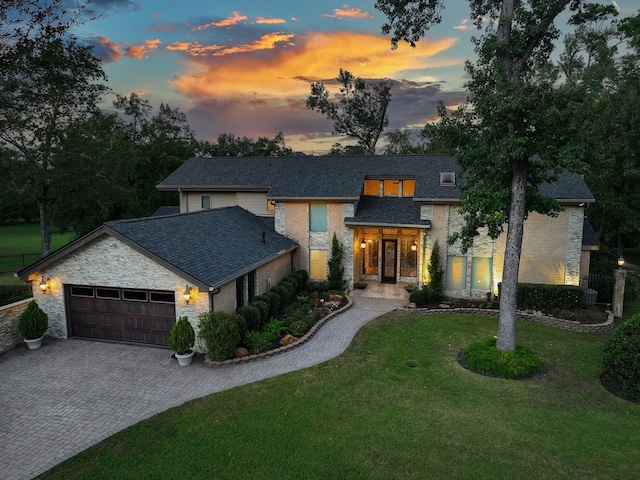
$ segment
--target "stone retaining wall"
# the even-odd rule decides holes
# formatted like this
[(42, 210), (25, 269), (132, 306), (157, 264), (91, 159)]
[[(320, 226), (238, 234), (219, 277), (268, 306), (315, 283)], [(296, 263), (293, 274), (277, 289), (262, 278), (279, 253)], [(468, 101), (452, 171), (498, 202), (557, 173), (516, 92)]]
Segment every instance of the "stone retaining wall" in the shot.
[(19, 333), (17, 327), (19, 318), (21, 314), (26, 308), (32, 298), (28, 298), (17, 302), (0, 307), (0, 354), (14, 348), (14, 347), (22, 342), (22, 338)]
[[(576, 321), (566, 320), (544, 315), (539, 315), (522, 312), (518, 312), (519, 319), (533, 322), (566, 330), (587, 333), (593, 333), (611, 331), (614, 327), (614, 316), (612, 312), (608, 312), (608, 318), (605, 322), (597, 324), (584, 324)], [(499, 310), (491, 309), (467, 308), (436, 309), (412, 308), (405, 308), (404, 311), (412, 313), (418, 313), (424, 315), (450, 313), (499, 316)]]

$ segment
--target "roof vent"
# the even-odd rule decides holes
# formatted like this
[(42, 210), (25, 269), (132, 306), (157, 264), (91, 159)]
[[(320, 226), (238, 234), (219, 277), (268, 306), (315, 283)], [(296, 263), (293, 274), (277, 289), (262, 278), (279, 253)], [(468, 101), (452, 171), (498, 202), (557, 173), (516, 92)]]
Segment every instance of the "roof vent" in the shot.
[(455, 172), (441, 172), (440, 175), (440, 185), (443, 186), (454, 186), (455, 184)]

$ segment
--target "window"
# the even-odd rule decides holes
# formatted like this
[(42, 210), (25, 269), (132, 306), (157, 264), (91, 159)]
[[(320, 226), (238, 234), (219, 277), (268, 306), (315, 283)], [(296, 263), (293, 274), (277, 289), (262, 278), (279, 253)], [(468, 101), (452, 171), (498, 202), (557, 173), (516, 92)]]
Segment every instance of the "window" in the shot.
[(440, 175), (440, 185), (445, 186), (454, 186), (455, 184), (455, 172), (441, 172)]
[(94, 289), (90, 287), (77, 287), (73, 286), (75, 287), (71, 287), (71, 293), (73, 296), (92, 297), (94, 296)]
[(373, 196), (379, 196), (380, 194), (380, 180), (375, 179), (377, 180), (365, 180), (364, 187), (364, 195)]
[(96, 288), (96, 297), (98, 298), (111, 299), (119, 299), (120, 297), (120, 291), (116, 289), (100, 288)]
[(471, 288), (491, 291), (492, 271), (492, 258), (488, 257), (472, 257), (471, 278)]
[(315, 232), (327, 232), (327, 203), (310, 203), (310, 231)]
[(248, 300), (249, 304), (255, 297), (256, 291), (256, 270), (252, 271), (247, 274), (248, 286)]
[[(417, 276), (417, 241), (412, 238), (402, 238), (400, 245), (401, 250), (400, 253), (400, 276), (413, 277)], [(412, 247), (416, 248), (415, 251)]]
[(204, 209), (210, 209), (211, 207), (211, 197), (209, 196), (201, 196), (201, 208)]
[(466, 286), (467, 264), (467, 258), (462, 256), (447, 256), (447, 288), (456, 289), (464, 289)]
[(327, 251), (323, 250), (310, 250), (310, 278), (316, 280), (327, 280)]
[(236, 308), (239, 308), (245, 305), (245, 277), (243, 276), (236, 279)]
[(267, 203), (267, 210), (270, 211), (274, 211), (275, 209), (275, 201), (271, 200), (268, 200)]
[(160, 303), (175, 303), (175, 296), (174, 292), (151, 291), (149, 293), (150, 301)]
[(384, 196), (391, 196), (395, 197), (399, 196), (399, 184), (400, 184), (399, 180), (384, 180), (383, 192)]
[(377, 275), (378, 273), (379, 244), (379, 239), (370, 239), (366, 241), (366, 246), (363, 255), (364, 255), (363, 266), (363, 274), (370, 275)]
[(412, 180), (406, 179), (402, 181), (402, 196), (405, 197), (412, 197), (414, 196), (415, 186), (415, 180)]
[(123, 299), (127, 300), (142, 301), (147, 301), (147, 293), (146, 291), (138, 290), (123, 290), (122, 295), (123, 293)]

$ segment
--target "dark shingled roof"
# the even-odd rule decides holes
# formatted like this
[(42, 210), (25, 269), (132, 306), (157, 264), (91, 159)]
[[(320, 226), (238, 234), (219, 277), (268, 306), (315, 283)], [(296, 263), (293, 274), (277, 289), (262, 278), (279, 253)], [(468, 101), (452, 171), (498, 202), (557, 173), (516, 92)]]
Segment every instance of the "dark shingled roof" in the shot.
[(107, 222), (105, 226), (118, 233), (132, 244), (150, 253), (208, 287), (216, 287), (269, 261), (298, 246), (296, 242), (275, 232), (270, 224), (240, 207), (234, 206), (183, 214)]
[(161, 206), (151, 215), (154, 216), (159, 216), (170, 215), (179, 214), (180, 212), (180, 207), (178, 206)]
[(358, 203), (355, 217), (345, 218), (345, 224), (350, 225), (393, 226), (400, 226), (424, 228), (429, 228), (432, 223), (428, 220), (420, 220), (420, 204), (409, 198), (381, 197), (366, 196)]
[(600, 242), (598, 237), (589, 219), (585, 217), (583, 222), (583, 226), (582, 245), (585, 246), (600, 246)]
[[(454, 201), (459, 199), (459, 192), (456, 187), (440, 185), (440, 172), (458, 172), (458, 167), (454, 157), (443, 155), (382, 155), (374, 156), (234, 157), (190, 158), (157, 186), (161, 190), (176, 191), (180, 189), (187, 191), (265, 191), (270, 199), (280, 200), (297, 199), (357, 200), (362, 194), (364, 180), (368, 178), (415, 179), (416, 183), (414, 199), (420, 201)], [(554, 184), (541, 186), (542, 194), (561, 200), (594, 201), (593, 197), (582, 177), (565, 171)]]

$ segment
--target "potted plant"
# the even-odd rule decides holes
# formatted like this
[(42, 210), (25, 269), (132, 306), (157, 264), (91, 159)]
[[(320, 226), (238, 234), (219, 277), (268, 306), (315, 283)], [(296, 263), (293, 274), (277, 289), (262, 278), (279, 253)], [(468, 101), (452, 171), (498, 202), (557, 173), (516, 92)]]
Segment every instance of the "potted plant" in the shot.
[(23, 338), (29, 349), (36, 349), (41, 346), (43, 337), (48, 327), (48, 315), (40, 308), (36, 302), (32, 300), (27, 307), (22, 313), (19, 318), (18, 325), (18, 329), (20, 334)]
[(181, 316), (172, 328), (170, 332), (168, 343), (171, 349), (175, 352), (175, 356), (180, 366), (187, 366), (191, 364), (194, 355), (193, 348), (195, 341), (195, 332), (187, 316)]
[(365, 282), (363, 281), (359, 281), (355, 283), (355, 287), (359, 289), (364, 289), (369, 285)]

